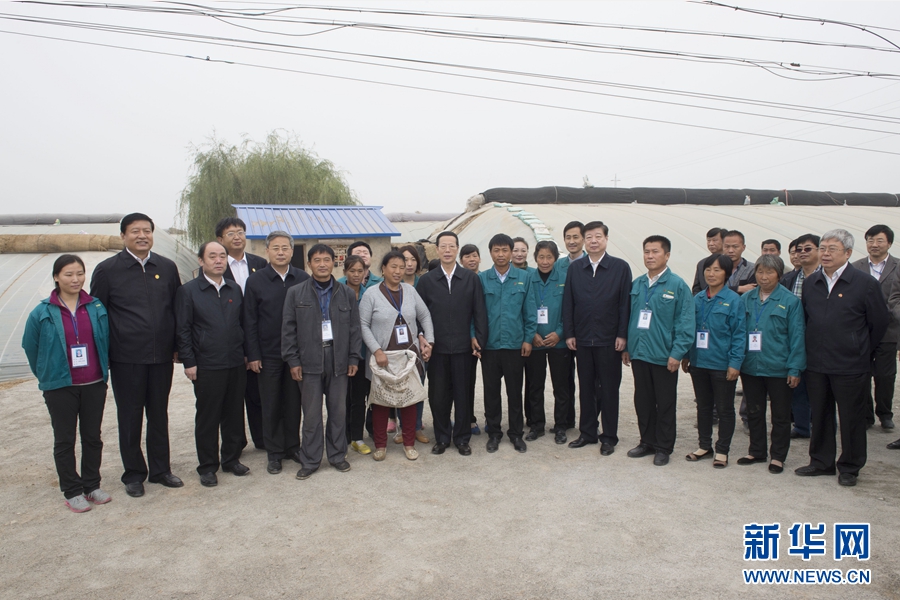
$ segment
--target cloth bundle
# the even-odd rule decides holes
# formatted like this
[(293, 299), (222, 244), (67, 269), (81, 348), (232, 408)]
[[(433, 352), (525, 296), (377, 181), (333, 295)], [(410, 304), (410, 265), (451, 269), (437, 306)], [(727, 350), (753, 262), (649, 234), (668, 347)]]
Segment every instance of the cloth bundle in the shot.
[(374, 355), (369, 356), (369, 366), (371, 370), (371, 388), (369, 396), (369, 403), (394, 408), (402, 408), (427, 400), (427, 393), (421, 381), (416, 365), (418, 358), (414, 351), (408, 350), (399, 351), (385, 351), (389, 364), (385, 367), (380, 367), (377, 363)]

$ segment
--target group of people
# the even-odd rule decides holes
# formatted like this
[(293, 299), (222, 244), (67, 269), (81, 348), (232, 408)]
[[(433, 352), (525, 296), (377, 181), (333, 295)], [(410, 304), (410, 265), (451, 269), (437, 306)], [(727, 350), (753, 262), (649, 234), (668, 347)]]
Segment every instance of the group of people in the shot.
[[(388, 252), (380, 261), (381, 278), (372, 273), (372, 248), (360, 240), (348, 248), (341, 279), (335, 279), (336, 253), (326, 244), (311, 245), (306, 256), (309, 273), (292, 265), (294, 239), (285, 231), (271, 231), (265, 240), (266, 258), (246, 253), (246, 225), (234, 216), (220, 220), (213, 240), (199, 247), (197, 277), (182, 285), (174, 262), (152, 251), (154, 223), (146, 214), (132, 213), (120, 222), (125, 249), (95, 267), (88, 294), (84, 262), (76, 255), (62, 254), (53, 265), (54, 290), (29, 316), (22, 342), (52, 419), (57, 474), (68, 507), (78, 513), (111, 499), (100, 487), (101, 425), (109, 373), (116, 403), (126, 494), (140, 498), (146, 481), (176, 488), (184, 484), (169, 468), (168, 401), (175, 363), (181, 363), (196, 395), (195, 437), (201, 485), (216, 486), (218, 469), (242, 477), (251, 471), (239, 460), (246, 445), (245, 409), (254, 446), (267, 452), (267, 472), (279, 474), (286, 458), (299, 463), (298, 480), (313, 476), (324, 458), (339, 472), (349, 471), (348, 449), (384, 461), (391, 432), (409, 460), (418, 458), (415, 442), (430, 443), (422, 430), (423, 401), (385, 404), (373, 386), (399, 353), (415, 363), (409, 377), (426, 384), (434, 431), (432, 454), (440, 455), (453, 445), (462, 456), (471, 455), (471, 436), (481, 434), (475, 410), (476, 369), (481, 361), (487, 453), (497, 452), (504, 436), (502, 385), (506, 386), (506, 435), (517, 453), (550, 431), (559, 445), (576, 425), (576, 373), (578, 384), (578, 433), (569, 448), (599, 444), (601, 456), (613, 454), (618, 443), (619, 391), (624, 365), (632, 369), (640, 442), (627, 456), (666, 465), (675, 446), (678, 367), (691, 375), (697, 408), (698, 448), (685, 458), (726, 468), (736, 424), (735, 395), (740, 380), (750, 448), (737, 464), (768, 463), (769, 472), (782, 473), (792, 438), (810, 437), (809, 464), (794, 471), (803, 476), (839, 474), (840, 485), (853, 485), (866, 460), (866, 430), (878, 416), (884, 429), (893, 429), (892, 402), (900, 327), (900, 264), (889, 254), (894, 232), (880, 224), (865, 232), (868, 257), (849, 263), (855, 238), (843, 229), (801, 236), (789, 244), (790, 270), (785, 269), (778, 240), (764, 240), (756, 264), (742, 257), (746, 247), (742, 232), (715, 228), (707, 233), (708, 256), (698, 263), (692, 288), (668, 267), (672, 249), (669, 239), (654, 234), (643, 241), (644, 273), (634, 279), (628, 263), (607, 253), (609, 229), (603, 222), (570, 222), (563, 230), (564, 256), (553, 241), (538, 241), (532, 255), (537, 268), (528, 266), (528, 241), (497, 233), (488, 244), (492, 266), (482, 270), (480, 250), (447, 230), (435, 237), (436, 258), (423, 273), (420, 251), (412, 245)], [(547, 428), (544, 401), (548, 366), (553, 395), (553, 427)], [(76, 429), (81, 432), (81, 470), (75, 468)], [(842, 454), (836, 458), (835, 428), (839, 422)], [(772, 429), (768, 444), (766, 413), (770, 402)], [(140, 443), (146, 415), (146, 458)], [(362, 439), (367, 428), (375, 451)]]

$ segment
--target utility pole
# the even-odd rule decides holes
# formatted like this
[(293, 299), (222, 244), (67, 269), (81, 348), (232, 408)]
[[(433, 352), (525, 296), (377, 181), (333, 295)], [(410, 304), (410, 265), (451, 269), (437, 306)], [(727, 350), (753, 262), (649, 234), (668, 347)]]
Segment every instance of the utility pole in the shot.
[(617, 187), (618, 180), (617, 175), (617, 173), (616, 173), (613, 180), (609, 180), (612, 181), (614, 183), (614, 187), (618, 188)]

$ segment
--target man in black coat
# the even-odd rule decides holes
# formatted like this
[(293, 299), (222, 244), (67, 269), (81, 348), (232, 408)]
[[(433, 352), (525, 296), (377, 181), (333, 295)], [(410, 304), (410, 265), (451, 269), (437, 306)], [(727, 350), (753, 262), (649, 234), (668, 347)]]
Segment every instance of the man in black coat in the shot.
[[(245, 445), (242, 397), (246, 382), (245, 351), (242, 323), (242, 294), (236, 283), (223, 277), (227, 254), (224, 247), (216, 241), (202, 244), (198, 254), (202, 273), (181, 287), (176, 296), (177, 333), (179, 356), (184, 366), (184, 373), (193, 383), (196, 402), (195, 435), (201, 484), (209, 488), (217, 485), (216, 472), (221, 464), (223, 470), (243, 477), (250, 469), (238, 461)], [(221, 463), (219, 459), (219, 435), (221, 429)]]
[[(432, 454), (443, 454), (452, 440), (461, 455), (471, 455), (470, 441), (472, 430), (468, 387), (474, 365), (472, 357), (487, 342), (487, 316), (481, 283), (477, 274), (457, 264), (458, 238), (454, 232), (444, 231), (437, 236), (436, 244), (441, 263), (439, 267), (431, 270), (420, 278), (416, 289), (431, 314), (435, 332), (435, 341), (428, 367), (430, 395), (436, 442), (432, 449)], [(452, 433), (450, 426), (451, 407), (455, 412), (455, 421)], [(473, 325), (475, 336), (471, 335)]]
[[(224, 247), (228, 254), (224, 277), (236, 282), (243, 293), (245, 289), (246, 282), (250, 275), (266, 267), (267, 263), (265, 258), (245, 252), (246, 242), (246, 226), (242, 219), (234, 217), (225, 217), (218, 222), (215, 229), (216, 241)], [(254, 445), (258, 449), (265, 449), (262, 419), (262, 411), (257, 374), (250, 370), (248, 364), (244, 400), (247, 416), (247, 422)], [(244, 441), (246, 446), (246, 432), (244, 432)]]
[[(568, 444), (572, 449), (601, 442), (601, 454), (605, 456), (612, 454), (618, 441), (617, 432), (619, 405), (619, 390), (622, 374), (622, 353), (626, 348), (627, 329), (630, 313), (631, 269), (625, 261), (607, 254), (608, 227), (599, 220), (585, 224), (585, 245), (588, 255), (572, 263), (567, 272), (563, 302), (563, 328), (568, 348), (576, 353), (580, 396), (579, 438)], [(602, 423), (602, 433), (598, 434), (598, 414)]]
[(268, 457), (267, 471), (272, 474), (281, 473), (282, 459), (289, 457), (299, 463), (301, 407), (300, 389), (291, 377), (289, 365), (282, 360), (281, 345), (284, 300), (290, 288), (310, 278), (307, 273), (291, 265), (294, 242), (289, 233), (282, 231), (273, 231), (266, 237), (266, 250), (270, 265), (250, 275), (246, 282), (243, 309), (249, 371), (257, 375), (262, 406), (262, 420), (264, 441)]
[[(124, 471), (121, 479), (129, 496), (140, 497), (145, 493), (143, 483), (146, 479), (169, 487), (182, 487), (182, 481), (171, 473), (168, 428), (168, 402), (173, 373), (173, 359), (176, 353), (174, 299), (181, 282), (175, 262), (152, 252), (154, 225), (149, 216), (133, 212), (122, 219), (120, 229), (126, 250), (98, 264), (93, 273), (90, 293), (101, 301), (108, 311), (110, 330), (109, 364), (117, 411), (120, 450)], [(146, 461), (141, 447), (144, 412), (147, 418)]]
[[(802, 302), (806, 315), (807, 385), (811, 408), (810, 464), (794, 471), (801, 476), (834, 475), (837, 466), (840, 485), (851, 486), (856, 484), (859, 471), (866, 463), (865, 393), (871, 371), (871, 358), (890, 321), (888, 309), (877, 281), (848, 264), (853, 246), (853, 236), (845, 230), (836, 229), (824, 233), (819, 244), (822, 270), (811, 274), (803, 283)], [(835, 466), (835, 402), (839, 415), (842, 452)]]

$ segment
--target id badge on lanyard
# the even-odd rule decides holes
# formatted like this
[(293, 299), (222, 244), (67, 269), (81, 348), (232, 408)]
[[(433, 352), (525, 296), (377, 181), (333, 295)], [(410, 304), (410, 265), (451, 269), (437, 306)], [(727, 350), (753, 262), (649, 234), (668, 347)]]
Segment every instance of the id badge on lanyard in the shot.
[(324, 320), (322, 323), (322, 338), (323, 342), (332, 341), (333, 339), (332, 325), (330, 320)]
[(761, 352), (762, 339), (762, 335), (760, 331), (753, 331), (749, 333), (748, 348), (749, 351), (757, 352)]
[(537, 324), (549, 324), (549, 309), (546, 307), (539, 307), (537, 310)]
[(409, 332), (408, 328), (406, 324), (403, 324), (394, 326), (396, 338), (397, 343), (402, 345), (405, 344), (409, 344)]
[(709, 339), (709, 331), (703, 330), (697, 332), (696, 348), (700, 349), (708, 349)]
[(636, 328), (645, 330), (650, 328), (650, 324), (652, 319), (652, 311), (648, 309), (640, 311), (638, 324)]
[(72, 368), (83, 368), (89, 366), (87, 345), (83, 344), (76, 344), (70, 346)]

